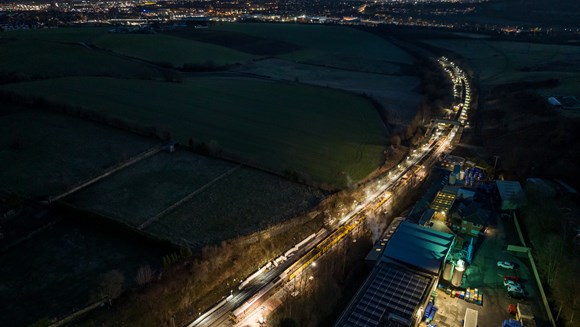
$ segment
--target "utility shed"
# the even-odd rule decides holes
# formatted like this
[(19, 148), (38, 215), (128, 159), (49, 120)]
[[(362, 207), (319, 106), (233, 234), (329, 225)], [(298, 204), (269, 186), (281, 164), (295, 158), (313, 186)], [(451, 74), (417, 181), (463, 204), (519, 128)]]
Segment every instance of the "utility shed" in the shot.
[(496, 185), (501, 199), (501, 203), (500, 210), (514, 210), (519, 208), (526, 203), (526, 198), (520, 183), (516, 181), (504, 181), (497, 180)]

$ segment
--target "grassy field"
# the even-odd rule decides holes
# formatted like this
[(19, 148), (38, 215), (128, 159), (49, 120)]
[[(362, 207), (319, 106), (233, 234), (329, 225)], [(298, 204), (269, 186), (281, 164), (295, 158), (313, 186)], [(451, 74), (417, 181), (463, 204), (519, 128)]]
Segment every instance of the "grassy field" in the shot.
[(196, 247), (257, 231), (268, 225), (282, 220), (310, 207), (321, 199), (322, 194), (314, 189), (290, 182), (276, 176), (251, 169), (242, 168), (212, 185), (175, 210), (169, 213), (148, 227), (146, 231), (160, 237), (168, 239), (178, 244), (186, 242), (190, 245)]
[(580, 76), (580, 47), (564, 45), (554, 45), (501, 41), (493, 41), (482, 39), (447, 39), (424, 41), (428, 44), (447, 49), (460, 55), (466, 59), (471, 67), (479, 74), (480, 81), (485, 85), (496, 85), (508, 83), (525, 81), (529, 82), (558, 77), (561, 81), (561, 85), (557, 88), (546, 92), (559, 94), (577, 89), (577, 83)]
[(226, 161), (212, 159), (194, 154), (186, 150), (181, 150), (174, 153), (162, 152), (127, 168), (88, 188), (68, 197), (66, 201), (84, 209), (110, 216), (136, 227), (188, 195), (236, 166)]
[[(229, 46), (251, 53), (267, 53), (268, 50), (262, 48), (272, 46), (277, 50), (272, 54), (283, 58), (303, 62), (360, 71), (387, 73), (397, 72), (400, 64), (410, 64), (414, 61), (408, 54), (384, 39), (369, 33), (346, 27), (327, 26), (296, 24), (228, 24), (212, 26), (213, 30), (230, 33), (234, 33), (248, 40), (247, 44), (240, 45), (234, 42)], [(224, 45), (230, 44), (223, 41), (230, 38), (227, 34), (217, 35), (214, 31), (210, 31), (213, 35), (205, 37), (202, 31), (197, 35), (190, 33), (184, 36)]]
[[(52, 195), (65, 191), (68, 187), (85, 180), (126, 159), (155, 145), (154, 141), (131, 134), (82, 120), (58, 114), (27, 109), (12, 107), (11, 113), (2, 115), (0, 121), (0, 190), (19, 192), (30, 197)], [(1, 110), (7, 110), (6, 106)]]
[[(107, 28), (61, 28), (53, 29), (5, 32), (0, 38), (0, 73), (16, 73), (24, 77), (37, 78), (68, 76), (112, 76), (149, 79), (161, 76), (158, 68), (131, 58), (136, 58), (152, 62), (169, 63), (178, 68), (186, 64), (197, 65), (224, 65), (252, 59), (251, 55), (221, 46), (160, 34), (109, 33)], [(33, 60), (22, 60), (33, 54)]]
[[(155, 78), (161, 75), (157, 69), (146, 64), (110, 54), (106, 52), (92, 50), (81, 44), (84, 34), (79, 35), (77, 41), (62, 41), (52, 40), (42, 32), (37, 30), (24, 32), (5, 32), (0, 38), (0, 74), (14, 73), (24, 78), (41, 78), (67, 76), (111, 76), (145, 78)], [(66, 38), (73, 37), (67, 34)], [(89, 36), (94, 34), (88, 32)], [(53, 31), (62, 31), (58, 29)]]
[(236, 69), (237, 71), (264, 76), (274, 79), (293, 81), (297, 80), (303, 83), (333, 88), (361, 94), (366, 94), (377, 100), (389, 113), (389, 123), (405, 125), (415, 116), (417, 108), (421, 100), (421, 95), (415, 92), (420, 82), (418, 78), (411, 76), (390, 75), (349, 71), (327, 67), (316, 66), (298, 63), (288, 60), (273, 58), (245, 63)]
[(341, 186), (362, 179), (382, 164), (386, 142), (385, 129), (376, 110), (369, 101), (361, 97), (333, 90), (296, 84), (265, 81), (253, 79), (197, 78), (180, 83), (102, 78), (63, 78), (47, 81), (41, 81), (4, 85), (0, 89), (14, 91), (25, 95), (42, 96), (50, 100), (68, 103), (148, 126), (167, 127), (175, 140), (186, 143), (192, 137), (211, 144), (230, 155), (280, 173), (293, 171), (309, 177), (315, 182)]
[(0, 254), (0, 294), (0, 326), (25, 326), (43, 318), (62, 317), (82, 308), (92, 301), (92, 297), (98, 290), (97, 283), (100, 275), (114, 269), (121, 271), (125, 276), (124, 288), (133, 287), (137, 269), (142, 265), (149, 265), (156, 271), (161, 264), (161, 257), (167, 253), (156, 246), (139, 240), (117, 235), (109, 230), (101, 230), (96, 226), (86, 226), (73, 223), (67, 220), (63, 220), (29, 240), (22, 243), (8, 252)]
[(217, 65), (221, 65), (230, 64), (251, 59), (252, 56), (235, 50), (207, 43), (198, 42), (168, 35), (158, 34), (119, 34), (105, 33), (96, 37), (93, 42), (97, 47), (110, 50), (133, 57), (139, 58), (154, 62), (168, 62), (179, 68), (185, 64), (203, 64), (209, 61)]

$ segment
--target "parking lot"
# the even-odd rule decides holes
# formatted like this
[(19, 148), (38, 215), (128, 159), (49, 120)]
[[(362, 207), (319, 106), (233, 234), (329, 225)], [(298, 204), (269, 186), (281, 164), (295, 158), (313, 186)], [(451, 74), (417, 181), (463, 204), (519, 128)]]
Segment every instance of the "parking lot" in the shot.
[[(467, 302), (463, 299), (453, 298), (439, 288), (437, 292), (436, 305), (439, 309), (434, 320), (438, 327), (461, 327), (467, 307), (478, 311), (478, 326), (501, 326), (502, 320), (513, 318), (507, 311), (508, 304), (524, 303), (532, 306), (537, 326), (549, 326), (536, 284), (527, 257), (506, 251), (508, 244), (520, 245), (514, 228), (511, 219), (500, 219), (493, 215), (486, 231), (486, 237), (474, 253), (473, 262), (466, 270), (463, 288), (477, 288), (483, 292), (483, 300), (482, 305)], [(503, 284), (504, 275), (514, 275), (519, 277), (526, 295), (526, 300), (518, 300), (508, 297), (506, 289)], [(497, 261), (509, 261), (516, 265), (515, 269), (502, 268), (497, 266)]]

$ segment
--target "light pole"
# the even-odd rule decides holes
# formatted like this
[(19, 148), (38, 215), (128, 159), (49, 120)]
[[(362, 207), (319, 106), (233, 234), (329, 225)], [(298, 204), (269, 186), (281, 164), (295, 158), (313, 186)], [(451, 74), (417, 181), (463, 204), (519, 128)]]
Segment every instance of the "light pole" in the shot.
[(500, 156), (498, 155), (494, 155), (495, 160), (494, 163), (493, 177), (495, 177), (497, 162)]

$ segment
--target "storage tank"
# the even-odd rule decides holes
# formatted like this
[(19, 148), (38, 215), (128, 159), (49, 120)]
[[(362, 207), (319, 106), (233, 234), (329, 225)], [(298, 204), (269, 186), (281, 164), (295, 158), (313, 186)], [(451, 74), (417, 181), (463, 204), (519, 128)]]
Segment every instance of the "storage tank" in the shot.
[(453, 174), (457, 177), (458, 177), (461, 170), (461, 168), (460, 164), (456, 163), (455, 162), (453, 169)]
[(465, 270), (465, 261), (460, 259), (457, 262), (451, 283), (453, 286), (458, 287), (462, 284), (462, 280)]
[(456, 177), (455, 174), (450, 174), (449, 177), (449, 185), (455, 185), (456, 181)]
[(444, 271), (442, 277), (444, 280), (449, 281), (450, 281), (451, 274), (453, 267), (451, 263), (452, 262), (447, 262), (445, 265)]

